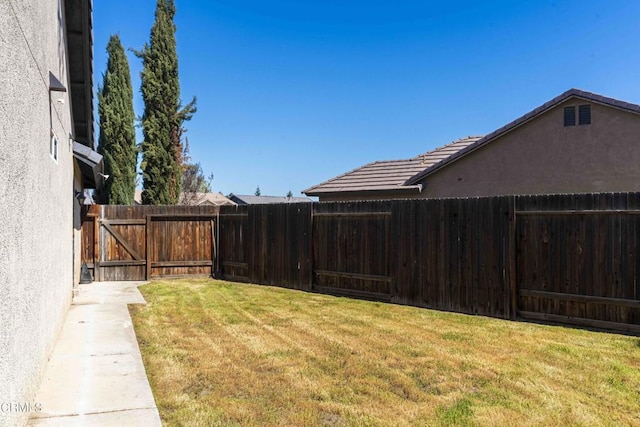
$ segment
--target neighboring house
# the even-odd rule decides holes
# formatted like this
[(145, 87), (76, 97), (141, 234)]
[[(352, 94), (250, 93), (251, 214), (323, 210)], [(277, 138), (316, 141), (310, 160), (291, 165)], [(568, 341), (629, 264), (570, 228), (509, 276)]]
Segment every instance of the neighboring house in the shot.
[(202, 206), (221, 206), (236, 205), (236, 203), (231, 200), (220, 193), (212, 193), (182, 193), (180, 196), (180, 200), (179, 204), (183, 205)]
[(229, 198), (238, 205), (266, 204), (291, 203), (310, 203), (313, 201), (311, 199), (304, 197), (292, 197), (266, 196), (244, 195), (238, 195), (232, 194)]
[[(571, 89), (492, 133), (474, 141), (468, 138), (425, 154), (425, 165), (418, 165), (421, 156), (405, 161), (378, 162), (370, 164), (305, 190), (306, 195), (319, 197), (321, 201), (397, 198), (427, 198), (491, 196), (496, 195), (640, 191), (640, 106), (575, 89)], [(428, 158), (443, 153), (443, 158), (433, 163)]]
[[(235, 205), (235, 203), (220, 193), (182, 193), (180, 197), (179, 205), (208, 206), (218, 206)], [(142, 204), (142, 190), (135, 190), (134, 202), (137, 206)]]
[(26, 422), (40, 384), (45, 366), (71, 302), (73, 287), (79, 281), (80, 228), (80, 204), (85, 188), (95, 188), (100, 182), (102, 157), (93, 151), (92, 16), (90, 0), (25, 1), (1, 0), (0, 5), (0, 148), (0, 311), (0, 405), (0, 425), (20, 425)]
[(421, 197), (422, 185), (406, 185), (407, 181), (417, 174), (456, 153), (482, 138), (477, 136), (469, 136), (410, 159), (373, 162), (303, 191), (308, 196), (319, 196), (320, 201), (335, 200), (351, 200), (411, 198)]

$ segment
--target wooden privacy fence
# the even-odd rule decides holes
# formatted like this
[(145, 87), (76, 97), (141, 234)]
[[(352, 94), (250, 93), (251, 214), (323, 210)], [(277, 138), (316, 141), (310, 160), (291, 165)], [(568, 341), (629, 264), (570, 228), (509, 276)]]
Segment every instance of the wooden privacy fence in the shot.
[(279, 286), (295, 289), (310, 290), (312, 270), (310, 225), (313, 205), (309, 203), (300, 204), (284, 204), (229, 206), (221, 207), (219, 218), (220, 226), (220, 239), (219, 261), (221, 277), (231, 280)]
[(91, 206), (84, 214), (82, 257), (96, 281), (129, 280), (148, 280), (155, 277), (176, 277), (188, 275), (210, 276), (215, 271), (216, 235), (218, 208), (210, 206), (97, 206)]
[(359, 297), (436, 309), (514, 319), (521, 318), (640, 332), (640, 194), (631, 193), (500, 197), (457, 199), (406, 200), (222, 207), (220, 213), (220, 254), (221, 274), (227, 279)]
[(515, 240), (516, 286), (514, 293), (517, 300), (518, 316), (529, 319), (571, 323), (575, 324), (640, 332), (640, 213), (640, 193), (623, 194), (595, 194), (515, 198)]
[(637, 278), (640, 270), (640, 193), (473, 198), (259, 205), (212, 208), (162, 207), (94, 207), (84, 224), (85, 259), (92, 262), (99, 280), (141, 279), (170, 275), (212, 274), (231, 280), (358, 297), (443, 310), (505, 318), (524, 318), (640, 332), (640, 285)]
[(226, 279), (273, 285), (445, 310), (509, 318), (513, 317), (511, 268), (513, 264), (508, 255), (511, 244), (512, 198), (385, 201), (220, 207), (220, 274)]

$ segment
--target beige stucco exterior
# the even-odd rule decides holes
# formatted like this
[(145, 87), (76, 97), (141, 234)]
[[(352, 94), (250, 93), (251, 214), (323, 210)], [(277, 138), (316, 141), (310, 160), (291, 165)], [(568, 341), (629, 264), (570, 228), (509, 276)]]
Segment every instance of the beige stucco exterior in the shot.
[[(422, 197), (462, 197), (519, 194), (610, 192), (640, 191), (640, 115), (581, 99), (571, 98), (496, 139), (427, 176), (423, 182)], [(563, 113), (565, 106), (591, 104), (591, 124), (565, 127)]]
[[(30, 2), (32, 1), (0, 1), (0, 128), (0, 266), (0, 326), (0, 425), (22, 425), (36, 406), (34, 401), (45, 365), (63, 321), (72, 296), (74, 273), (80, 268), (74, 257), (74, 241), (79, 249), (79, 231), (74, 226), (74, 212), (78, 203), (74, 198), (74, 163), (71, 138), (73, 130), (69, 92), (49, 92), (49, 72), (53, 73), (65, 87), (69, 88), (66, 39), (64, 29), (64, 9), (62, 0)], [(50, 142), (52, 134), (58, 138), (58, 160), (50, 156)], [(76, 179), (75, 188), (81, 183)]]

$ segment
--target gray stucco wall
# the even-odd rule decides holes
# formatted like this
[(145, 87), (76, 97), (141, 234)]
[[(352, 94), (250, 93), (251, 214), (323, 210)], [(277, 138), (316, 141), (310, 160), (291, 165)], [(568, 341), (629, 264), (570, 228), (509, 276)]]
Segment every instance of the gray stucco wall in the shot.
[[(614, 108), (573, 98), (569, 100), (463, 158), (426, 177), (423, 183), (422, 197), (467, 197), (492, 195), (640, 191), (640, 116)], [(591, 104), (591, 125), (564, 127), (563, 111), (565, 106)]]
[[(73, 283), (73, 179), (74, 167), (70, 137), (72, 133), (69, 94), (53, 92), (49, 103), (49, 70), (68, 88), (62, 4), (55, 0), (25, 1), (0, 1), (0, 183), (0, 318), (0, 404), (0, 425), (21, 425), (30, 415), (5, 404), (33, 404), (46, 362), (55, 341), (70, 302)], [(59, 142), (57, 163), (50, 156), (50, 133), (52, 129)]]

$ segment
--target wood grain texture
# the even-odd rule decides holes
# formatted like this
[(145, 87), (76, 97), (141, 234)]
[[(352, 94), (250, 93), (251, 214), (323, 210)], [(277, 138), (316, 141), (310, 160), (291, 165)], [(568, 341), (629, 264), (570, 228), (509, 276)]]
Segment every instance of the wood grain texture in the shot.
[(522, 318), (586, 325), (619, 325), (625, 331), (628, 325), (640, 325), (640, 253), (640, 195), (636, 193), (515, 196), (460, 199), (431, 199), (203, 207), (113, 206), (91, 207), (83, 213), (82, 259), (92, 267), (96, 280), (136, 280), (158, 277), (217, 275), (226, 279), (391, 302), (428, 308), (511, 319)]

